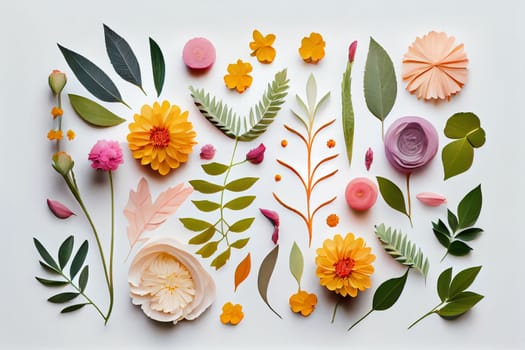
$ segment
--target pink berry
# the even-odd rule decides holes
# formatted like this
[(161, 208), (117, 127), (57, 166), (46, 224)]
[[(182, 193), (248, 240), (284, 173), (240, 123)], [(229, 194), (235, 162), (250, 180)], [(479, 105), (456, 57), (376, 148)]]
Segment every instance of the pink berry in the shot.
[(183, 60), (186, 66), (191, 69), (201, 70), (206, 69), (210, 67), (214, 64), (216, 57), (216, 53), (215, 48), (211, 42), (207, 39), (198, 37), (190, 40), (185, 44), (183, 51)]
[(372, 181), (366, 178), (358, 177), (349, 182), (346, 188), (345, 195), (346, 200), (348, 205), (353, 209), (359, 211), (364, 211), (369, 209), (375, 204), (378, 194), (378, 190), (376, 184)]

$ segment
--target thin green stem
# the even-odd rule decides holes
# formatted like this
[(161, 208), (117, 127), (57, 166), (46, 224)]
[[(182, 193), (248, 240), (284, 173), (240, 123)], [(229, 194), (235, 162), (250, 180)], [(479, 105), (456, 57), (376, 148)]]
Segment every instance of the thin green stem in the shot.
[(333, 324), (335, 320), (337, 310), (340, 304), (343, 299), (343, 297), (339, 296), (338, 300), (335, 305), (334, 308), (332, 315), (331, 322)]
[(413, 224), (411, 214), (411, 203), (410, 184), (410, 177), (411, 173), (408, 173), (406, 176), (406, 183), (407, 195), (408, 211), (407, 215), (409, 219), (411, 226), (412, 228), (413, 226)]
[(363, 320), (375, 310), (373, 309), (370, 310), (370, 311), (363, 316), (353, 324), (349, 327), (347, 331), (349, 331), (353, 328)]
[(447, 257), (449, 253), (448, 248), (447, 247), (447, 250), (443, 257), (440, 259), (440, 263)]
[(225, 229), (224, 224), (225, 224), (224, 215), (224, 206), (223, 208), (224, 200), (225, 186), (226, 186), (230, 172), (231, 172), (231, 168), (236, 165), (241, 163), (243, 162), (235, 163), (234, 164), (234, 159), (239, 140), (235, 138), (234, 148), (233, 149), (230, 161), (228, 166), (228, 170), (226, 172), (223, 183), (223, 189), (221, 190), (220, 201), (220, 222), (221, 220), (220, 228), (220, 232), (226, 241), (229, 247), (229, 241), (227, 235), (227, 233), (225, 233)]
[[(62, 103), (61, 94), (60, 92), (57, 96), (57, 102), (58, 108), (62, 109)], [(58, 130), (61, 131), (62, 129), (62, 115), (58, 116)], [(56, 141), (57, 151), (60, 151), (60, 141), (58, 138)]]
[(382, 140), (384, 144), (384, 136), (385, 138), (384, 129), (384, 122), (382, 119), (381, 124), (381, 126)]
[(110, 255), (109, 260), (110, 258), (109, 269), (109, 282), (110, 284), (109, 289), (110, 301), (107, 314), (105, 318), (105, 324), (107, 324), (112, 311), (114, 300), (114, 295), (113, 272), (113, 267), (114, 245), (114, 189), (112, 171), (108, 170), (110, 187), (111, 199), (111, 227), (110, 250)]
[(89, 304), (93, 306), (101, 316), (102, 318), (106, 319), (106, 317), (99, 307), (93, 302), (91, 298), (90, 298), (70, 279), (61, 271), (59, 271), (63, 278), (78, 292), (87, 300)]
[(407, 328), (410, 329), (419, 322), (436, 311), (442, 304), (443, 303), (440, 303), (430, 311), (422, 316), (414, 322)]

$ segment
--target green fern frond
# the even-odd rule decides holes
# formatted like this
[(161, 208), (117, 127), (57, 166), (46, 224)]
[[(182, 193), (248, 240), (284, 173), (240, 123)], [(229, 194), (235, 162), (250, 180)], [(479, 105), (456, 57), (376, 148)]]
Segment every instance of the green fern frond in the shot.
[(386, 228), (384, 224), (381, 224), (375, 227), (375, 233), (381, 242), (385, 251), (397, 261), (406, 266), (412, 267), (418, 270), (426, 279), (429, 269), (429, 261), (423, 254), (420, 248), (419, 248), (406, 237), (401, 231), (393, 230), (390, 227)]

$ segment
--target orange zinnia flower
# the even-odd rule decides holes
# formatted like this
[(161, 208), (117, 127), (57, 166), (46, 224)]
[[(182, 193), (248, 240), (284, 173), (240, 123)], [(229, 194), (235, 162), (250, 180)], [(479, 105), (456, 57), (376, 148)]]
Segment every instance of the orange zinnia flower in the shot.
[(244, 92), (247, 88), (251, 86), (253, 78), (249, 74), (252, 70), (252, 65), (248, 62), (243, 62), (242, 60), (238, 59), (236, 63), (232, 64), (229, 64), (227, 70), (229, 74), (224, 76), (224, 81), (226, 85), (229, 89), (236, 89), (240, 93)]
[(309, 37), (303, 37), (301, 42), (301, 46), (299, 49), (299, 53), (302, 59), (307, 63), (316, 63), (320, 61), (325, 55), (325, 51), (324, 49), (326, 44), (321, 34), (312, 32)]
[(220, 316), (220, 319), (223, 324), (228, 324), (236, 325), (243, 319), (244, 315), (243, 311), (242, 310), (242, 305), (238, 304), (233, 304), (230, 302), (228, 302), (224, 304), (222, 308), (222, 312)]
[(252, 35), (254, 41), (250, 42), (249, 46), (252, 51), (251, 56), (256, 56), (258, 61), (262, 63), (272, 63), (276, 55), (276, 50), (272, 46), (276, 38), (274, 34), (270, 34), (263, 36), (258, 30), (254, 30)]
[(317, 303), (317, 296), (312, 293), (307, 293), (306, 291), (300, 290), (300, 291), (292, 295), (289, 299), (290, 306), (293, 312), (297, 313), (301, 313), (301, 315), (305, 317), (310, 315), (314, 310)]

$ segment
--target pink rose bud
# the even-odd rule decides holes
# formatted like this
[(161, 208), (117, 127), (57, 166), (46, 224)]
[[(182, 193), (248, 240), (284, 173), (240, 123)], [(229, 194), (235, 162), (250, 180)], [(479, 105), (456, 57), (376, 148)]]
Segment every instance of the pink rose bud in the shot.
[(278, 213), (272, 210), (260, 208), (260, 212), (273, 224), (274, 228), (274, 230), (271, 238), (274, 244), (277, 244), (279, 236), (279, 229), (280, 221)]
[(359, 211), (364, 211), (370, 209), (375, 203), (377, 199), (378, 191), (376, 184), (372, 181), (366, 178), (358, 177), (349, 182), (346, 188), (345, 193), (345, 198), (349, 206), (353, 209)]
[(67, 152), (60, 151), (60, 152), (55, 153), (52, 158), (52, 165), (55, 170), (63, 176), (67, 176), (69, 172), (70, 172), (74, 165), (74, 162), (69, 154), (65, 153)]
[(370, 146), (366, 152), (365, 157), (365, 164), (367, 171), (369, 171), (373, 161), (373, 151)]
[(71, 210), (64, 205), (58, 201), (47, 199), (47, 203), (49, 208), (51, 211), (56, 217), (61, 219), (65, 219), (71, 216), (71, 215), (75, 215)]
[(417, 193), (416, 197), (419, 201), (426, 205), (431, 206), (438, 206), (444, 203), (446, 203), (446, 198), (443, 196), (435, 193), (427, 192), (423, 192), (418, 194)]
[(350, 44), (348, 52), (349, 50), (348, 58), (350, 63), (353, 63), (354, 61), (357, 45), (357, 41), (352, 42), (351, 45)]
[(53, 70), (51, 74), (49, 75), (48, 82), (50, 87), (52, 91), (55, 96), (61, 93), (61, 92), (66, 84), (67, 80), (65, 73), (62, 72), (58, 70)]
[(253, 149), (247, 153), (246, 157), (246, 161), (247, 160), (253, 164), (258, 164), (262, 162), (264, 158), (265, 146), (261, 143), (257, 148)]
[(209, 144), (205, 144), (201, 149), (200, 156), (201, 159), (205, 160), (209, 160), (213, 159), (215, 154), (216, 150), (213, 145)]
[(89, 154), (88, 159), (92, 161), (91, 167), (97, 169), (107, 171), (112, 171), (117, 170), (118, 166), (123, 163), (122, 151), (118, 142), (114, 141), (100, 140), (94, 145)]

